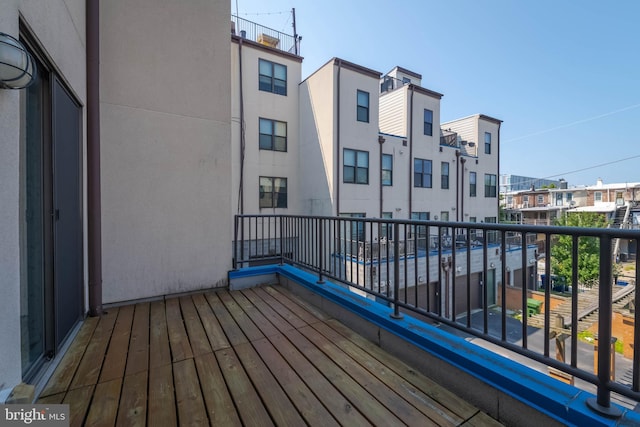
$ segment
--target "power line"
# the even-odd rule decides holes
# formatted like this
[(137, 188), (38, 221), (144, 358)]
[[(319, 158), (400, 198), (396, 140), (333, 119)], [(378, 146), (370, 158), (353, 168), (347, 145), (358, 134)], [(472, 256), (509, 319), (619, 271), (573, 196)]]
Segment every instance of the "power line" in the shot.
[(617, 163), (638, 158), (640, 158), (640, 154), (608, 162), (575, 170), (564, 173), (549, 176), (542, 179), (548, 179), (585, 171)]
[(250, 16), (254, 16), (273, 15), (278, 15), (290, 13), (290, 11), (283, 11), (279, 12), (249, 12), (239, 14), (241, 15)]
[(505, 142), (512, 142), (517, 141), (531, 137), (555, 131), (561, 129), (581, 124), (616, 114), (622, 112), (640, 107), (639, 103), (619, 109), (615, 110), (595, 116), (579, 120), (569, 123), (561, 125), (556, 126), (548, 129), (535, 132), (529, 134), (514, 138), (504, 141)]
[(634, 159), (640, 158), (640, 154), (628, 157), (607, 162), (579, 169), (557, 174), (551, 175), (545, 177), (539, 178), (533, 178), (529, 180), (523, 182), (519, 182), (520, 185), (524, 184), (535, 183), (536, 181), (552, 179), (552, 178), (563, 177), (567, 175), (594, 169), (601, 167)]

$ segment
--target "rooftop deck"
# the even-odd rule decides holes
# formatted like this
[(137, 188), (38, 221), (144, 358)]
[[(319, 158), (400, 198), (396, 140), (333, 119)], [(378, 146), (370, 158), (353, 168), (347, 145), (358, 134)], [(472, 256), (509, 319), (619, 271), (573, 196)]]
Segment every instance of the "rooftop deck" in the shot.
[(66, 403), (70, 405), (71, 425), (314, 425), (500, 425), (497, 421), (427, 378), (280, 286), (272, 285), (237, 291), (221, 290), (111, 308), (100, 318), (88, 318), (40, 395), (38, 403)]

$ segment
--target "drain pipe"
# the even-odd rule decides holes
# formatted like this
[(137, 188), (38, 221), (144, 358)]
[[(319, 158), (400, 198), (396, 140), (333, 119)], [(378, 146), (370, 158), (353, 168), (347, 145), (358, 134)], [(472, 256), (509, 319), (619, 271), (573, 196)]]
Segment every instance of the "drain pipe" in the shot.
[(411, 91), (410, 100), (410, 109), (409, 118), (410, 122), (409, 127), (409, 138), (408, 136), (409, 144), (409, 165), (408, 169), (409, 173), (409, 179), (408, 184), (409, 189), (408, 200), (408, 215), (407, 219), (411, 219), (412, 209), (413, 176), (413, 170), (414, 166), (412, 150), (413, 146), (413, 125), (414, 119), (413, 115), (414, 105), (414, 85), (410, 83), (409, 87)]
[(456, 150), (455, 154), (456, 158), (456, 222), (460, 221), (460, 184), (459, 180), (460, 174), (460, 154), (461, 154), (459, 150)]
[(379, 217), (382, 218), (383, 212), (383, 173), (382, 169), (383, 155), (383, 145), (386, 139), (380, 135), (379, 137), (378, 135), (379, 149), (380, 172), (379, 193)]
[(87, 176), (88, 244), (88, 292), (89, 316), (100, 316), (102, 312), (102, 279), (101, 224), (101, 181), (100, 158), (100, 119), (99, 62), (100, 56), (99, 33), (99, 0), (86, 0), (86, 68), (87, 90), (86, 109), (87, 115)]
[(240, 37), (238, 46), (239, 82), (239, 96), (240, 100), (239, 104), (240, 124), (240, 171), (238, 195), (238, 211), (240, 215), (244, 215), (244, 174), (245, 152), (245, 137), (244, 114), (243, 82), (242, 51), (243, 41), (243, 37)]
[(465, 186), (464, 185), (465, 167), (466, 160), (464, 157), (460, 156), (461, 169), (460, 180), (460, 220), (461, 222), (465, 222), (464, 215), (464, 202)]
[(336, 138), (336, 157), (337, 161), (336, 168), (336, 184), (335, 182), (336, 190), (335, 192), (336, 196), (336, 216), (340, 216), (340, 179), (341, 177), (340, 170), (341, 161), (340, 144), (340, 82), (342, 59), (336, 59), (336, 63), (338, 67), (337, 74), (337, 81), (336, 112), (337, 113), (336, 124), (337, 131)]

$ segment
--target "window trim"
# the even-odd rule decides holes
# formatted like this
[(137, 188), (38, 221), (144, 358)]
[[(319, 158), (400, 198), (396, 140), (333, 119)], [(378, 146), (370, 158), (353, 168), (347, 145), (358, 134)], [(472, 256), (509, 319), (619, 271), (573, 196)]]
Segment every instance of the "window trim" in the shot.
[[(288, 126), (287, 122), (280, 121), (263, 117), (259, 117), (259, 149), (262, 150), (274, 151), (283, 152), (287, 152), (288, 148)], [(276, 134), (276, 123), (284, 124), (285, 129), (284, 142), (284, 149), (282, 150), (276, 148), (276, 137), (283, 137)], [(261, 126), (263, 121), (271, 123), (272, 134), (261, 133)], [(263, 147), (262, 140), (263, 135), (270, 137), (271, 141), (271, 148), (267, 148)]]
[[(369, 152), (367, 151), (345, 148), (343, 148), (343, 183), (365, 185), (369, 185)], [(367, 158), (366, 167), (358, 165), (358, 156), (359, 153), (366, 154)], [(346, 165), (346, 152), (354, 152), (354, 165)], [(358, 175), (359, 177), (358, 171), (361, 169), (366, 169), (366, 182), (359, 182)], [(347, 175), (345, 172), (346, 168), (353, 168), (353, 181), (346, 179)]]
[[(259, 58), (258, 69), (258, 74), (259, 78), (258, 83), (258, 87), (260, 91), (268, 92), (273, 93), (278, 95), (287, 96), (288, 74), (287, 65), (281, 64), (271, 61), (265, 59)], [(284, 80), (277, 78), (275, 75), (276, 66), (278, 67), (282, 67), (284, 71)], [(270, 75), (262, 74), (261, 69), (262, 63), (270, 65)], [(262, 84), (263, 77), (270, 80), (270, 88), (268, 89), (264, 88)], [(285, 88), (283, 92), (275, 89), (281, 87)], [(280, 86), (276, 85), (276, 82), (281, 82), (284, 84)]]
[[(497, 175), (493, 174), (485, 174), (485, 192), (484, 197), (487, 198), (493, 198), (497, 197)], [(489, 183), (487, 183), (487, 180), (489, 180)]]
[[(356, 112), (356, 117), (357, 121), (365, 123), (370, 123), (370, 114), (369, 116), (370, 108), (370, 93), (365, 91), (357, 89), (357, 96), (356, 103), (357, 107)], [(360, 105), (360, 95), (366, 95), (366, 105)], [(360, 113), (363, 110), (366, 116), (364, 120), (361, 120)]]
[[(381, 163), (381, 185), (384, 186), (393, 186), (393, 155), (391, 154), (382, 154)], [(385, 158), (390, 160), (390, 167), (387, 169), (385, 169)], [(388, 183), (385, 183), (385, 177), (384, 179), (385, 172), (388, 172), (389, 176)]]
[[(288, 179), (285, 177), (259, 176), (259, 200), (258, 205), (259, 209), (284, 209), (288, 208)], [(271, 185), (272, 191), (268, 192), (262, 190), (261, 188), (263, 184), (261, 183), (263, 179), (271, 181)], [(262, 195), (267, 193), (271, 193), (271, 202), (269, 206), (263, 206), (262, 203), (263, 198)], [(284, 187), (280, 186), (276, 187), (276, 178), (284, 182)], [(284, 194), (284, 206), (279, 206), (280, 200), (281, 202), (279, 195)], [(276, 192), (276, 188), (281, 189), (284, 188), (285, 192), (277, 191)]]
[(491, 152), (492, 136), (490, 132), (485, 132), (484, 136), (485, 154), (491, 154)]
[[(423, 131), (425, 135), (429, 136), (433, 136), (433, 111), (429, 109), (424, 109), (423, 119), (424, 123)], [(430, 118), (429, 122), (427, 119), (427, 112), (429, 112)]]
[(477, 197), (477, 173), (474, 171), (470, 171), (469, 174), (469, 189), (470, 197)]
[[(433, 168), (432, 161), (428, 159), (414, 158), (413, 167), (414, 167), (413, 174), (413, 181), (414, 179), (413, 186), (415, 188), (433, 188)], [(424, 172), (424, 165), (429, 163), (429, 172), (427, 173)], [(420, 162), (421, 166), (422, 172), (417, 172), (417, 162)], [(427, 176), (429, 177), (429, 181), (428, 185), (424, 185), (425, 177)], [(421, 176), (420, 181), (421, 185), (418, 185), (418, 180), (415, 178), (419, 175)]]
[[(449, 180), (450, 166), (449, 162), (444, 161), (442, 162), (441, 163), (441, 189), (449, 189)], [(446, 175), (445, 172), (445, 168), (446, 170)]]

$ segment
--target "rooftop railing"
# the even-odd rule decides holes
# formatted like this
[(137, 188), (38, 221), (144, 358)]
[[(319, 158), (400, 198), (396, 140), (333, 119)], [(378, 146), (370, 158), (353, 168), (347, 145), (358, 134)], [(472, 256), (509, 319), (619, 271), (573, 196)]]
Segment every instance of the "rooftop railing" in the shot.
[[(612, 241), (617, 238), (627, 239), (638, 247), (640, 231), (630, 230), (406, 220), (395, 220), (277, 215), (244, 215), (235, 217), (233, 269), (265, 263), (287, 263), (317, 274), (319, 284), (328, 279), (393, 308), (393, 317), (408, 314), (476, 336), (525, 357), (567, 377), (594, 385), (598, 396), (588, 403), (592, 409), (610, 416), (616, 416), (616, 407), (611, 405), (611, 392), (633, 402), (640, 401), (640, 349), (634, 348), (627, 382), (615, 381), (615, 369), (611, 363), (615, 355), (613, 345), (594, 346), (595, 368), (578, 351), (578, 324), (583, 311), (577, 306), (583, 295), (578, 268), (564, 281), (577, 290), (568, 294), (562, 289), (571, 311), (560, 323), (551, 313), (551, 297), (555, 295), (551, 261), (538, 271), (539, 261), (553, 257), (560, 238), (569, 239), (569, 261), (575, 266), (582, 262), (581, 253), (588, 242), (595, 243), (596, 250), (590, 259), (598, 264), (597, 303), (598, 319), (597, 336), (600, 343), (612, 343), (613, 263)], [(542, 331), (529, 325), (532, 291), (539, 295), (544, 307)], [(639, 329), (634, 327), (640, 315), (634, 309), (631, 314), (632, 332), (625, 339), (640, 340)], [(533, 345), (533, 331), (542, 341), (541, 346)], [(634, 283), (638, 282), (640, 269), (636, 261)], [(638, 293), (636, 288), (631, 291), (634, 301)], [(565, 337), (569, 354), (565, 356)]]
[(299, 55), (299, 47), (296, 43), (295, 37), (277, 30), (267, 27), (239, 17), (235, 15), (231, 15), (231, 30), (232, 34), (237, 35), (243, 38), (271, 47), (294, 54)]

